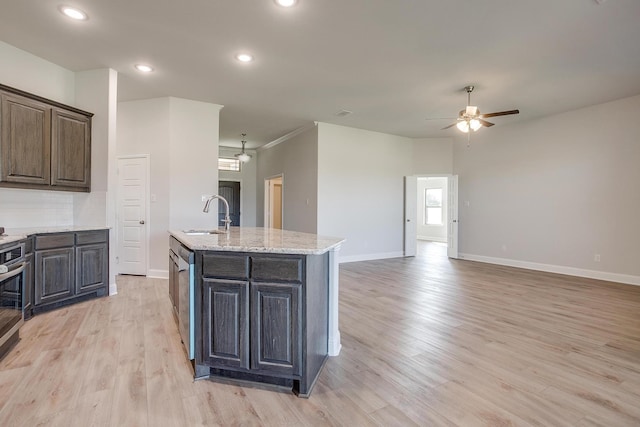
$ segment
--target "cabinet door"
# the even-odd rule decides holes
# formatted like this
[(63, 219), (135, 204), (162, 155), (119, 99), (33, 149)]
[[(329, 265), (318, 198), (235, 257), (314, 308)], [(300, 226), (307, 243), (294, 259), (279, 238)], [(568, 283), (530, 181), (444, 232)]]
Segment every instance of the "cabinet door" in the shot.
[(108, 285), (108, 264), (108, 252), (106, 243), (100, 243), (100, 244), (77, 246), (75, 256), (76, 276), (75, 274), (76, 282), (75, 294), (81, 294), (91, 292), (100, 289), (106, 289)]
[(36, 251), (35, 256), (35, 305), (39, 305), (53, 302), (67, 298), (74, 294), (74, 248), (68, 248), (52, 249), (40, 251)]
[(60, 109), (54, 107), (52, 111), (51, 148), (51, 184), (55, 186), (72, 187), (89, 191), (90, 187), (91, 136), (91, 123), (90, 118), (83, 115)]
[(301, 336), (301, 284), (251, 283), (251, 368), (286, 375), (301, 375)]
[(48, 186), (50, 182), (50, 132), (51, 108), (45, 104), (16, 95), (1, 94), (1, 132), (0, 139), (1, 149), (0, 153), (1, 161), (0, 169), (1, 173), (0, 180), (9, 183), (17, 183)]
[(202, 312), (203, 317), (202, 332), (202, 350), (204, 364), (215, 367), (229, 367), (249, 369), (249, 325), (248, 282), (219, 280), (213, 279), (203, 279)]

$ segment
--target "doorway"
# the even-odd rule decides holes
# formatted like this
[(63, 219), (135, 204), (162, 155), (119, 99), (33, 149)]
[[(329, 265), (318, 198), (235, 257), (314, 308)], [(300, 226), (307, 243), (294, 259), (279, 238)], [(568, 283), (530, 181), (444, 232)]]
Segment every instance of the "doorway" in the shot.
[(458, 230), (457, 187), (458, 179), (457, 175), (430, 175), (426, 176), (405, 176), (405, 216), (404, 239), (404, 256), (416, 256), (417, 240), (446, 243), (448, 257), (453, 258), (458, 258)]
[(149, 155), (138, 155), (118, 158), (117, 174), (118, 178), (117, 195), (117, 252), (116, 259), (119, 274), (147, 275), (148, 229), (147, 217), (148, 207)]
[[(231, 226), (241, 226), (241, 183), (237, 181), (219, 181), (218, 194), (225, 198), (228, 202), (229, 206), (229, 214), (231, 221)], [(222, 201), (218, 200), (218, 206), (219, 226), (224, 226), (225, 207)]]
[(283, 175), (279, 175), (265, 179), (265, 202), (264, 221), (265, 227), (279, 229), (283, 229)]

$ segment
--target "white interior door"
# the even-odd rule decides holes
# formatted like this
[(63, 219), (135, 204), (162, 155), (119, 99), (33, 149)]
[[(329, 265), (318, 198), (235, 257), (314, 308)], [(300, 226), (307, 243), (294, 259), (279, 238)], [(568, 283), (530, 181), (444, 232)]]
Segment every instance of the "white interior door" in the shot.
[(118, 248), (118, 269), (120, 274), (147, 275), (147, 225), (148, 160), (147, 156), (118, 158), (118, 201), (117, 206)]
[(417, 176), (405, 176), (404, 213), (404, 256), (415, 256), (417, 251)]
[(447, 255), (451, 258), (458, 258), (458, 175), (454, 175), (448, 178), (448, 236), (447, 243), (448, 241)]

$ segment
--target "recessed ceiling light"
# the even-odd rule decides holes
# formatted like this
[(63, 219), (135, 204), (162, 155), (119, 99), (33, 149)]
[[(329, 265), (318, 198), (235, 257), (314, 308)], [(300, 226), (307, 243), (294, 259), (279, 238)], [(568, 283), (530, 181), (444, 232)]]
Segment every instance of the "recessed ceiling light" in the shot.
[(290, 7), (294, 6), (297, 2), (297, 0), (275, 0), (276, 4), (283, 7)]
[(155, 70), (150, 66), (145, 64), (136, 64), (135, 67), (138, 71), (145, 73), (149, 73)]
[(236, 54), (236, 59), (242, 62), (250, 62), (254, 60), (254, 58), (252, 55), (245, 53), (241, 53), (237, 55)]
[(88, 19), (88, 15), (86, 13), (79, 9), (68, 6), (63, 5), (59, 7), (59, 11), (68, 17), (73, 19), (76, 20), (86, 20)]

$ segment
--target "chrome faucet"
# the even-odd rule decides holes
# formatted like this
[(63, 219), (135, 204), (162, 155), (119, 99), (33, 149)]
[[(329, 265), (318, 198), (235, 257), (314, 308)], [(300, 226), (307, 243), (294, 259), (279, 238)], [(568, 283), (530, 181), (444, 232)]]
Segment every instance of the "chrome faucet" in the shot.
[(226, 199), (219, 195), (214, 195), (207, 198), (205, 205), (202, 212), (208, 213), (212, 200), (216, 199), (220, 199), (224, 203), (226, 211), (225, 212), (225, 216), (223, 221), (225, 225), (225, 232), (229, 232), (230, 228), (231, 220), (229, 214), (229, 205)]

